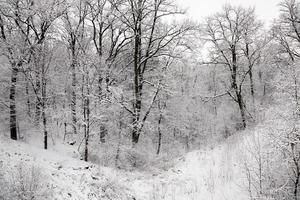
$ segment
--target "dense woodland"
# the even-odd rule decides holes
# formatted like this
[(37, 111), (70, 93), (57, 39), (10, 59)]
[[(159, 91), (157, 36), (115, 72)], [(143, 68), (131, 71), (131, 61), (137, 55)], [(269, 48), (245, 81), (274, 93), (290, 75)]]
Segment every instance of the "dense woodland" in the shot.
[(264, 112), (271, 107), (283, 110), (282, 118), (287, 121), (288, 128), (277, 131), (281, 133), (273, 138), (284, 158), (285, 172), (280, 173), (276, 168), (265, 170), (274, 174), (262, 178), (262, 158), (257, 154), (258, 168), (256, 187), (249, 184), (250, 197), (255, 191), (262, 196), (270, 199), (299, 199), (300, 164), (299, 111), (300, 11), (300, 0), (285, 0), (279, 6), (281, 15), (268, 26), (256, 16), (255, 9), (241, 6), (224, 5), (220, 11), (200, 21), (194, 21), (187, 18), (184, 9), (177, 6), (175, 1), (169, 0), (2, 0), (0, 4), (0, 93), (1, 133), (14, 140), (32, 143), (49, 150), (59, 143), (74, 147), (74, 158), (106, 166), (124, 170), (145, 169), (146, 163), (166, 169), (172, 165), (172, 160), (193, 150), (213, 147), (239, 132), (253, 128), (264, 120)]

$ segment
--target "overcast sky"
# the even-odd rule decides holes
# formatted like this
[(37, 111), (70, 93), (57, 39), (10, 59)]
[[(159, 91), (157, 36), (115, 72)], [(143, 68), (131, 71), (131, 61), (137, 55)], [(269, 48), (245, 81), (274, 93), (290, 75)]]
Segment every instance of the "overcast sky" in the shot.
[(229, 3), (233, 5), (240, 5), (248, 7), (251, 6), (255, 6), (257, 15), (259, 19), (264, 20), (269, 25), (271, 21), (272, 23), (272, 19), (277, 17), (278, 15), (279, 10), (278, 5), (281, 1), (282, 0), (177, 0), (179, 4), (183, 7), (188, 9), (188, 14), (193, 18), (198, 20), (202, 20), (203, 18), (204, 17), (213, 14), (221, 9), (224, 4)]

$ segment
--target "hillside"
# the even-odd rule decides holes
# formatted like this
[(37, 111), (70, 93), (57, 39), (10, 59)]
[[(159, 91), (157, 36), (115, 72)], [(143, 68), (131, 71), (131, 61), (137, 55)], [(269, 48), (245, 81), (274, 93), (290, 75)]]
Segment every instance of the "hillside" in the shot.
[[(255, 133), (250, 131), (245, 131), (231, 137), (221, 144), (212, 149), (203, 149), (191, 152), (179, 159), (174, 167), (163, 173), (157, 174), (153, 174), (138, 172), (131, 172), (119, 171), (108, 168), (101, 167), (66, 156), (62, 156), (59, 152), (48, 151), (20, 142), (15, 142), (2, 137), (0, 141), (0, 161), (2, 168), (1, 173), (5, 172), (8, 177), (12, 174), (17, 174), (18, 170), (26, 170), (34, 168), (43, 178), (40, 180), (44, 187), (38, 192), (51, 199), (65, 200), (66, 199), (113, 199), (160, 200), (183, 200), (190, 199), (205, 200), (209, 198), (217, 200), (230, 199), (248, 199), (247, 182), (243, 161), (245, 150), (249, 141), (255, 139)], [(14, 178), (18, 179), (17, 175)]]

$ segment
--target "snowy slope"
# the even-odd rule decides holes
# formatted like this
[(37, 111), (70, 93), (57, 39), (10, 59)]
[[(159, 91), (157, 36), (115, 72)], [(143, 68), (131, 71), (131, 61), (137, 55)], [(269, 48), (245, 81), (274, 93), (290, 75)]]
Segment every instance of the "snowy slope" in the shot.
[(246, 184), (247, 185), (243, 162), (249, 153), (246, 149), (259, 132), (251, 133), (245, 131), (230, 138), (226, 141), (213, 149), (204, 149), (192, 152), (179, 159), (175, 167), (162, 174), (155, 175), (138, 172), (128, 172), (116, 171), (109, 168), (104, 168), (69, 157), (50, 150), (46, 151), (20, 142), (15, 142), (4, 138), (0, 138), (0, 162), (4, 167), (5, 171), (16, 166), (21, 162), (30, 165), (38, 166), (47, 177), (49, 183), (47, 187), (49, 187), (54, 195), (53, 199), (63, 200), (64, 199), (116, 199), (157, 200), (222, 200), (249, 199)]
[[(104, 168), (100, 168), (92, 164), (58, 154), (58, 153), (37, 148), (24, 143), (12, 141), (4, 138), (0, 138), (0, 167), (2, 164), (2, 173), (5, 172), (14, 174), (15, 172), (11, 169), (17, 169), (20, 164), (30, 167), (33, 166), (37, 169), (41, 170), (41, 174), (43, 174), (43, 179), (47, 180), (47, 188), (52, 196), (48, 199), (66, 200), (65, 199), (75, 200), (92, 199), (132, 199), (130, 193), (131, 193), (120, 181), (117, 183), (113, 183), (113, 181), (117, 180), (116, 174), (112, 169)], [(115, 189), (119, 191), (112, 191)]]
[(240, 200), (249, 199), (247, 190), (245, 190), (245, 178), (241, 159), (243, 147), (239, 145), (239, 143), (244, 144), (248, 138), (240, 139), (238, 135), (229, 139), (224, 143), (213, 149), (207, 149), (196, 151), (189, 153), (183, 158), (180, 159), (177, 165), (166, 173), (154, 178), (150, 180), (145, 180), (135, 181), (132, 187), (140, 190), (141, 191), (136, 193), (139, 199), (148, 200), (207, 200), (211, 199), (216, 200)]

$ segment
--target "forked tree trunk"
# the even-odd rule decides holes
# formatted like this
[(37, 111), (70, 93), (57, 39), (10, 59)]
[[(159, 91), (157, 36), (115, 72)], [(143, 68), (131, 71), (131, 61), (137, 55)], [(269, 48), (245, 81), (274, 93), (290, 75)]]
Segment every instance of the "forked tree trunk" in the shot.
[(17, 134), (17, 130), (16, 107), (16, 88), (17, 80), (18, 68), (15, 64), (12, 69), (11, 79), (10, 94), (10, 133), (11, 139), (16, 140), (18, 139)]

